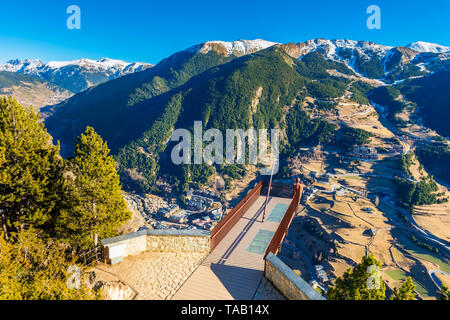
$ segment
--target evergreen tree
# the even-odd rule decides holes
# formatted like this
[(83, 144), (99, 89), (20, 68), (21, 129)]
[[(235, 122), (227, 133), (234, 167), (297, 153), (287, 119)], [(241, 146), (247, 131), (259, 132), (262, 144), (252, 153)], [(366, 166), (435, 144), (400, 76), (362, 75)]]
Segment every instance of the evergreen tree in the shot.
[(342, 278), (337, 278), (334, 286), (329, 288), (326, 293), (327, 299), (330, 300), (385, 300), (385, 290), (386, 288), (381, 276), (377, 271), (383, 265), (377, 260), (376, 260), (373, 254), (366, 257), (363, 257), (362, 262), (354, 268), (349, 268), (344, 274)]
[(9, 241), (5, 240), (3, 235), (0, 232), (0, 300), (53, 300), (96, 299), (101, 298), (101, 293), (94, 292), (87, 288), (83, 284), (82, 277), (79, 277), (80, 281), (68, 282), (76, 284), (72, 289), (67, 285), (70, 274), (68, 274), (69, 266), (75, 266), (74, 259), (66, 259), (64, 247), (48, 239), (44, 238), (34, 229), (30, 228), (10, 237), (10, 240), (14, 237), (14, 241)]
[(29, 226), (41, 228), (49, 221), (55, 209), (62, 180), (61, 170), (62, 166), (62, 160), (59, 156), (59, 146), (54, 146), (51, 142), (51, 138), (45, 130), (43, 124), (39, 123), (40, 114), (35, 114), (31, 108), (27, 109), (22, 106), (13, 98), (0, 98), (0, 222), (4, 238), (9, 238), (11, 233), (15, 233)]
[(448, 289), (445, 284), (442, 284), (441, 287), (439, 298), (441, 300), (450, 300), (450, 293)]
[(416, 287), (414, 283), (413, 282), (411, 277), (408, 277), (406, 281), (403, 283), (399, 289), (395, 288), (394, 288), (392, 296), (391, 295), (391, 300), (415, 300), (416, 295), (414, 291)]
[(86, 250), (97, 246), (100, 239), (117, 235), (117, 229), (131, 217), (122, 193), (119, 178), (116, 169), (116, 164), (112, 156), (108, 155), (110, 151), (104, 141), (90, 126), (78, 139), (74, 158), (69, 160), (67, 166), (65, 192), (66, 203), (59, 216), (56, 229), (59, 236), (75, 248)]
[[(358, 264), (355, 268), (349, 268), (342, 277), (336, 279), (334, 286), (330, 286), (326, 293), (327, 300), (386, 300), (386, 294), (385, 296), (386, 286), (381, 278), (380, 270), (382, 266), (381, 262), (376, 259), (372, 253), (368, 256), (363, 257), (362, 262)], [(393, 300), (415, 300), (415, 286), (411, 278), (409, 276), (399, 289), (395, 288), (390, 299)]]

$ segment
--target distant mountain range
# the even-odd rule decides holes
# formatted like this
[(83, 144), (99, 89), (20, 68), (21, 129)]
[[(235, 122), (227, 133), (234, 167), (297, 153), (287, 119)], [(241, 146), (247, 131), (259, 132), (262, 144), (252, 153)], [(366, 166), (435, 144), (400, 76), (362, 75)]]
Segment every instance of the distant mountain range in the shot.
[(26, 105), (32, 105), (37, 109), (49, 105), (57, 104), (75, 94), (91, 87), (128, 74), (141, 71), (153, 66), (145, 63), (129, 63), (124, 61), (105, 58), (97, 61), (88, 59), (83, 59), (71, 61), (55, 61), (44, 63), (39, 60), (35, 60), (27, 59), (23, 61), (17, 59), (9, 61), (0, 65), (0, 94), (5, 95), (13, 95), (22, 103)]
[[(419, 41), (402, 47), (390, 47), (364, 41), (315, 39), (299, 43), (284, 44), (259, 39), (255, 40), (240, 40), (231, 42), (217, 41), (210, 41), (193, 46), (184, 51), (205, 54), (212, 50), (226, 57), (238, 57), (265, 49), (274, 45), (281, 45), (292, 57), (299, 58), (314, 51), (320, 53), (327, 59), (344, 63), (357, 73), (369, 78), (378, 79), (390, 84), (410, 78), (419, 77), (440, 70), (447, 65), (450, 60), (450, 48), (437, 44)], [(26, 59), (22, 61), (18, 59), (12, 60), (0, 65), (3, 81), (11, 77), (11, 81), (0, 82), (0, 94), (16, 95), (23, 104), (32, 104), (38, 108), (48, 105), (56, 104), (75, 94), (94, 86), (117, 78), (154, 67), (150, 64), (137, 62), (132, 63), (104, 58), (99, 60), (83, 59), (68, 61), (52, 61), (45, 64), (39, 60)], [(32, 77), (41, 81), (41, 86), (34, 87), (34, 81), (25, 77), (20, 78), (22, 82), (17, 82), (18, 78), (13, 76), (12, 72)], [(14, 86), (7, 86), (8, 83), (14, 83)]]
[(0, 65), (0, 71), (14, 72), (34, 77), (51, 83), (74, 93), (80, 92), (90, 87), (119, 77), (128, 74), (145, 70), (153, 65), (142, 63), (130, 63), (123, 61), (104, 58), (100, 60), (83, 59), (71, 61), (52, 61), (45, 64), (39, 60), (32, 60), (28, 59), (23, 61), (16, 59)]
[(289, 44), (285, 45), (288, 52), (293, 56), (299, 58), (311, 52), (318, 52), (328, 59), (344, 63), (363, 76), (374, 79), (379, 79), (387, 83), (392, 83), (414, 77), (422, 76), (432, 72), (441, 70), (449, 64), (450, 60), (450, 47), (446, 47), (436, 44), (421, 42), (417, 42), (401, 47), (391, 47), (365, 41), (316, 39), (296, 44)]

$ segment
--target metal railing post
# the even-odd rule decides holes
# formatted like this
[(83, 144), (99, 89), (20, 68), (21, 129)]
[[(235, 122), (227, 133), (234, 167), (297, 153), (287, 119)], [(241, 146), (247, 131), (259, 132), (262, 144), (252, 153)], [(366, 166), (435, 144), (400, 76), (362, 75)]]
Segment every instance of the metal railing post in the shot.
[(263, 223), (265, 219), (266, 210), (270, 193), (272, 180), (273, 176), (274, 167), (273, 158), (272, 156), (272, 167), (270, 179), (268, 189), (265, 205), (262, 220)]

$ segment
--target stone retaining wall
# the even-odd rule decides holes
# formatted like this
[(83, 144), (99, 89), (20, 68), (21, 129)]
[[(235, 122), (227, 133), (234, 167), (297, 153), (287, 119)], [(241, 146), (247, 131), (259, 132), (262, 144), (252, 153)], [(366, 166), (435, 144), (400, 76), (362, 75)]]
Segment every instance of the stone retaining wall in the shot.
[(209, 253), (210, 247), (210, 235), (208, 231), (194, 230), (145, 230), (111, 238), (101, 240), (104, 250), (104, 254), (107, 262), (113, 264), (121, 262), (126, 256), (135, 255), (148, 251), (159, 252), (200, 252)]
[(325, 298), (321, 295), (305, 281), (288, 267), (288, 266), (272, 253), (270, 252), (265, 259), (265, 276), (288, 300), (325, 300)]

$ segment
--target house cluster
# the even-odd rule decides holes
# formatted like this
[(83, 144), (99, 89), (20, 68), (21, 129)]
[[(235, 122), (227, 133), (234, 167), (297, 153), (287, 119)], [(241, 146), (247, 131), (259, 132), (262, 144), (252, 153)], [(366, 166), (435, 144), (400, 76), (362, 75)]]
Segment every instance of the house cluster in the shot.
[(164, 218), (172, 222), (177, 223), (183, 223), (187, 222), (188, 213), (184, 210), (180, 209), (178, 205), (174, 204), (172, 204), (167, 207), (163, 208), (161, 208), (158, 212), (159, 216)]
[(398, 144), (400, 145), (393, 145), (388, 151), (388, 153), (393, 154), (402, 154), (404, 152), (404, 148), (403, 145), (402, 145)]
[(200, 229), (210, 230), (221, 220), (223, 213), (223, 209), (221, 204), (216, 202), (212, 209), (206, 212), (205, 213), (202, 217), (195, 219), (191, 222), (191, 225), (195, 226)]
[(217, 193), (206, 189), (199, 189), (195, 190), (191, 189), (187, 192), (190, 193), (192, 194), (190, 195), (195, 195), (207, 197), (215, 199), (219, 199), (220, 198), (220, 194)]
[(211, 207), (214, 203), (214, 199), (201, 195), (199, 195), (190, 190), (186, 193), (185, 199), (188, 209), (193, 210), (200, 211), (204, 211)]
[(328, 174), (324, 174), (320, 176), (317, 179), (318, 181), (327, 183), (330, 182), (330, 175)]
[(167, 208), (168, 204), (165, 200), (160, 197), (159, 197), (152, 195), (147, 195), (144, 200), (144, 208), (146, 212), (151, 213), (156, 213), (162, 208)]
[(135, 210), (141, 212), (145, 212), (145, 203), (144, 205), (145, 198), (139, 195), (128, 193), (127, 192), (124, 196), (124, 198), (129, 206), (133, 208)]
[(163, 180), (164, 179), (160, 179), (156, 182), (156, 186), (166, 195), (172, 194), (173, 188), (173, 186), (169, 183), (168, 182)]
[(220, 221), (222, 217), (223, 213), (223, 209), (222, 205), (219, 205), (209, 211), (208, 214), (210, 216), (215, 220), (216, 220)]
[(310, 200), (316, 195), (319, 190), (317, 188), (311, 187), (305, 187), (305, 188), (302, 195), (301, 200), (300, 202), (303, 204)]
[(210, 219), (212, 218), (208, 215), (205, 216), (201, 218), (198, 218), (192, 221), (192, 225), (195, 226), (200, 229), (211, 230), (217, 223), (217, 221), (212, 219)]
[(155, 229), (164, 230), (168, 229), (172, 229), (172, 228), (167, 222), (163, 221), (155, 221), (152, 223), (152, 227)]
[(336, 196), (345, 196), (349, 194), (354, 194), (358, 196), (363, 196), (363, 197), (367, 196), (367, 191), (363, 190), (356, 190), (355, 188), (351, 188), (340, 185), (333, 185), (333, 191)]
[(359, 159), (368, 160), (378, 160), (378, 155), (377, 151), (375, 147), (367, 146), (358, 146), (353, 149), (348, 155), (355, 158)]
[(133, 210), (139, 212), (144, 218), (146, 222), (150, 223), (154, 229), (204, 229), (209, 230), (221, 220), (223, 213), (222, 203), (219, 200), (221, 195), (207, 190), (195, 190), (190, 189), (185, 197), (187, 209), (186, 210), (179, 207), (176, 203), (177, 198), (173, 198), (167, 201), (161, 197), (149, 194), (143, 195), (128, 193), (124, 195), (126, 201)]
[(160, 230), (168, 230), (179, 229), (177, 230), (184, 229), (182, 230), (188, 229), (192, 229), (195, 227), (182, 224), (175, 224), (165, 221), (154, 221), (152, 224), (153, 229)]
[(317, 278), (323, 283), (327, 282), (328, 281), (328, 277), (324, 268), (322, 265), (315, 265), (314, 267), (316, 272)]

